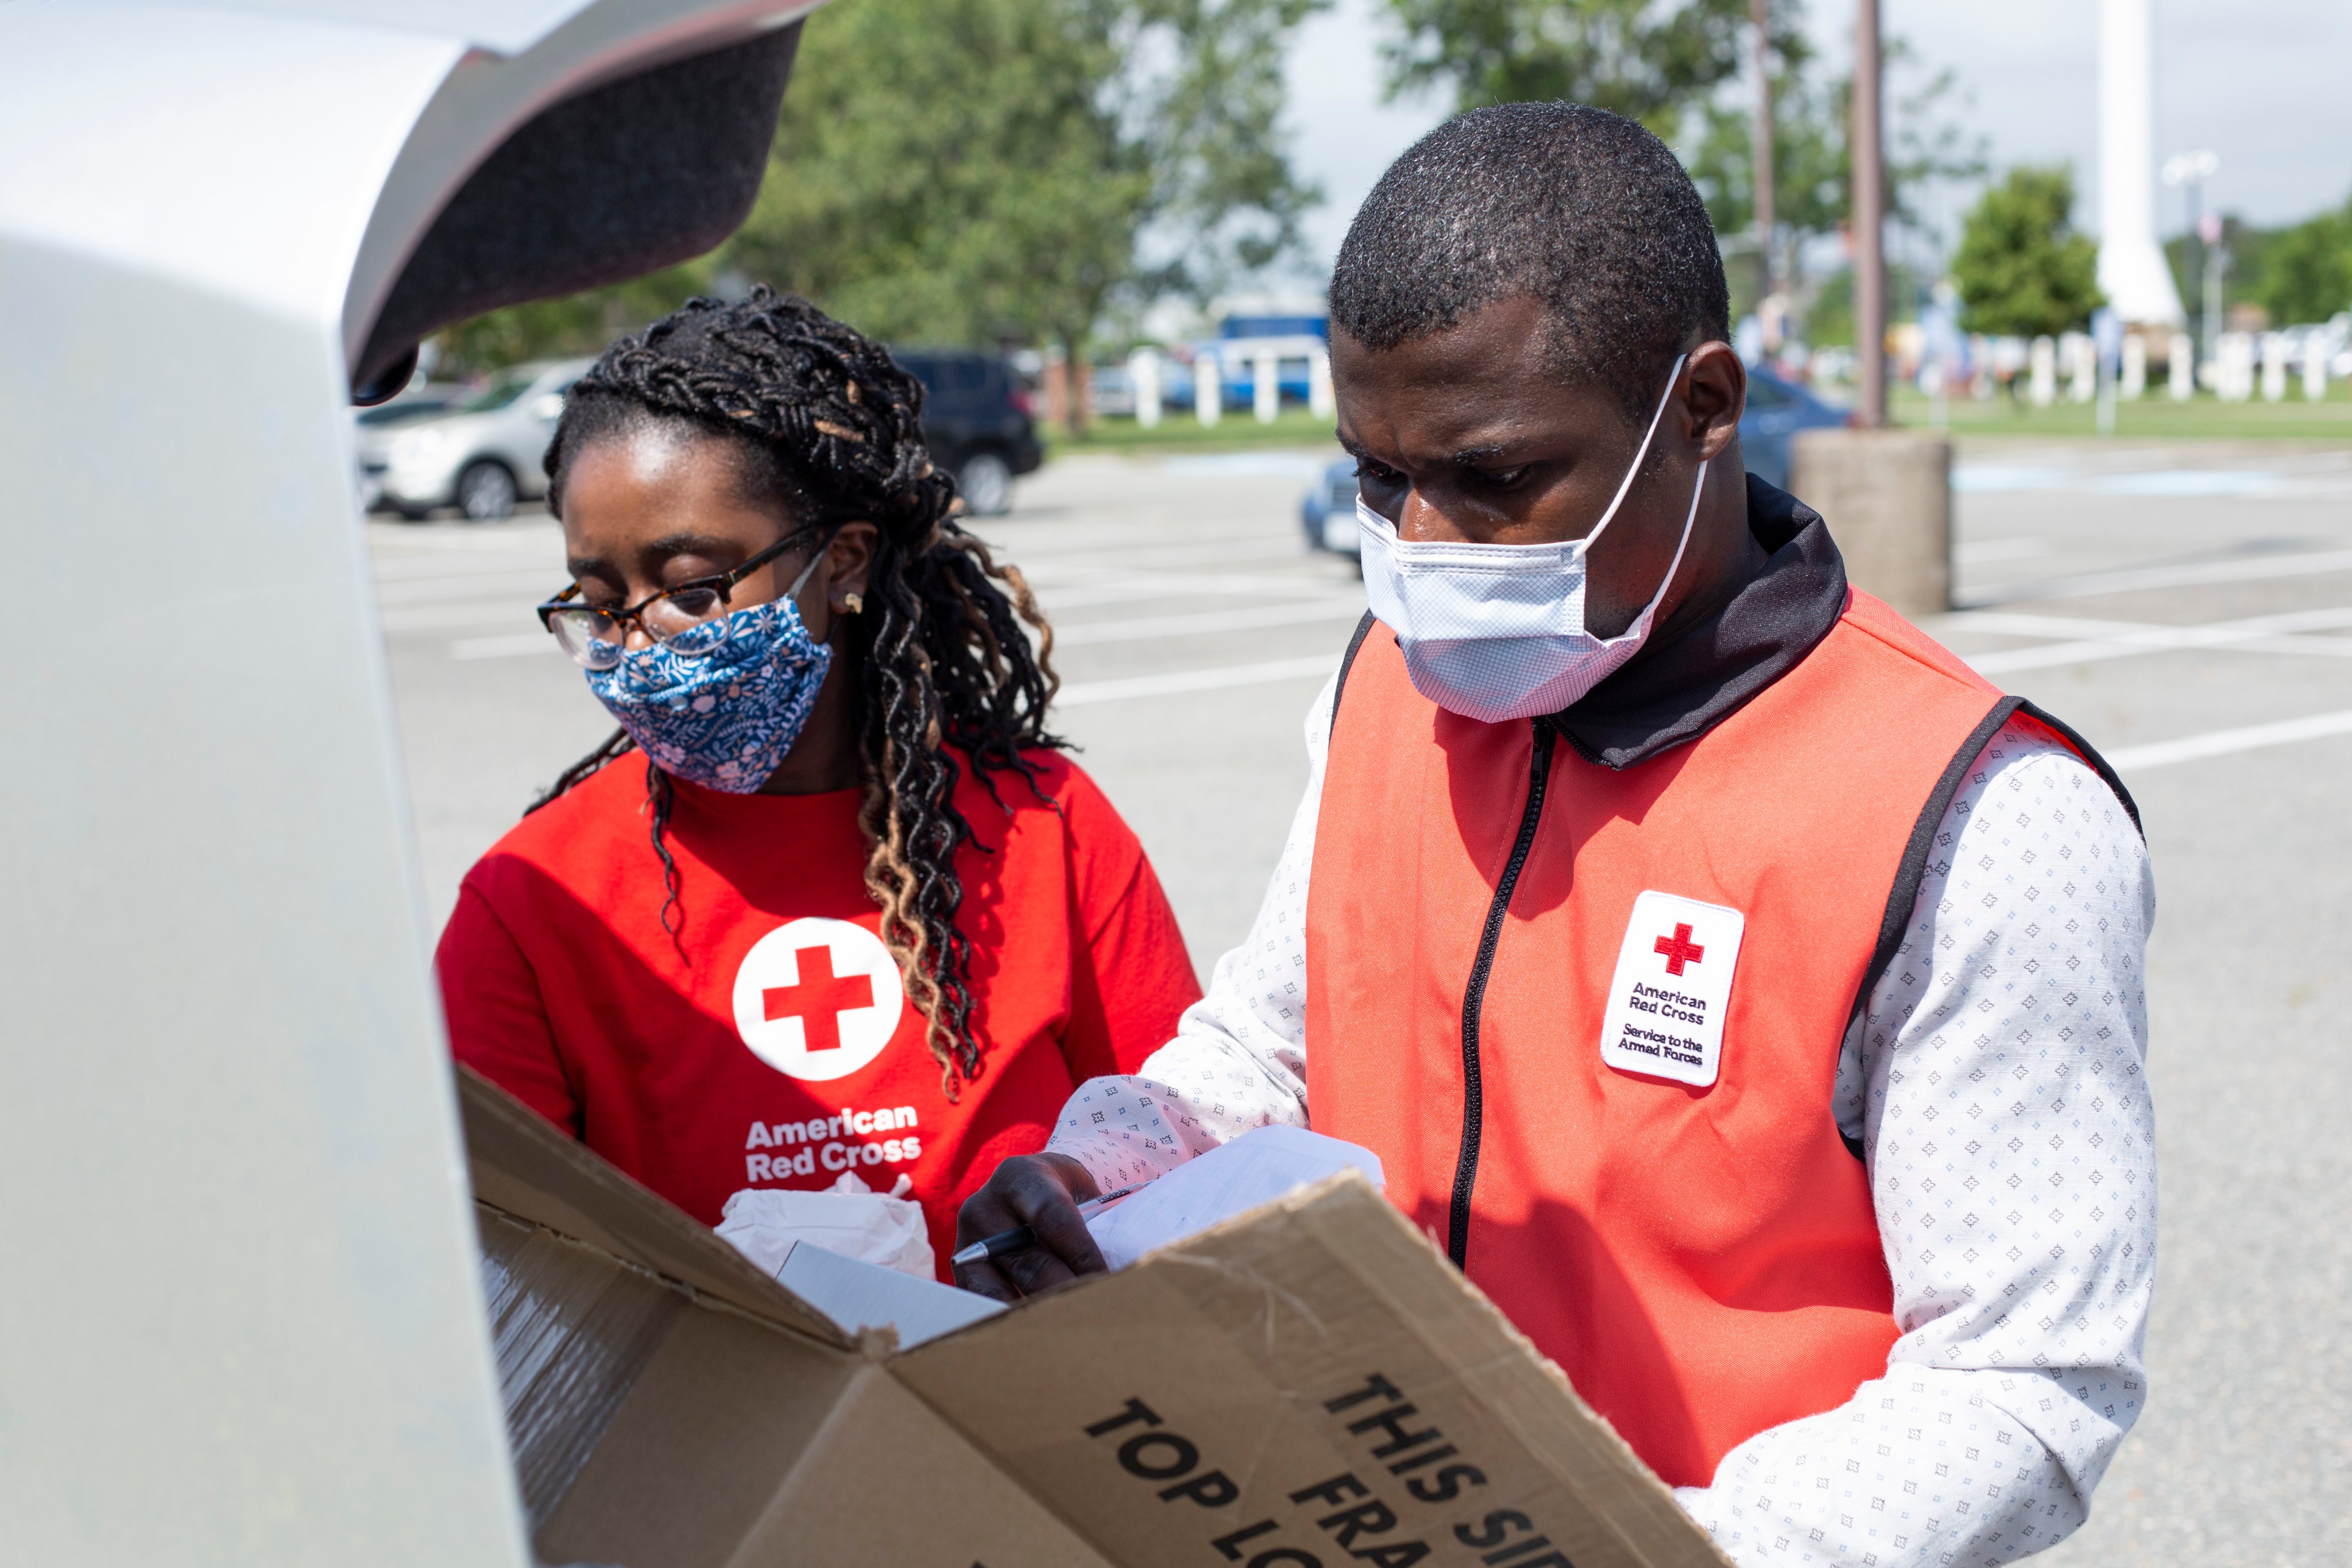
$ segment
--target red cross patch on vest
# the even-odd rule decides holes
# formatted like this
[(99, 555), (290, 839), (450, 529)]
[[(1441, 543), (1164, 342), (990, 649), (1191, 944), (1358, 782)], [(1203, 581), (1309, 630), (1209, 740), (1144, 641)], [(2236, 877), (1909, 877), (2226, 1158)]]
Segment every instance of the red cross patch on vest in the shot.
[(1741, 911), (1654, 891), (1643, 891), (1635, 900), (1611, 983), (1600, 1040), (1601, 1058), (1610, 1068), (1705, 1087), (1714, 1084), (1719, 1072), (1730, 991), (1745, 926)]

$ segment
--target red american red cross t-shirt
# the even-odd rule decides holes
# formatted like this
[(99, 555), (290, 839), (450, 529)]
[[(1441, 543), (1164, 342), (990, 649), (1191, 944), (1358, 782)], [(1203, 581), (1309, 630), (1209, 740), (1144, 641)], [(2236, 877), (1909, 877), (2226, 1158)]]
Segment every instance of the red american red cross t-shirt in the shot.
[(644, 760), (629, 754), (517, 825), (468, 873), (436, 955), (454, 1053), (707, 1225), (717, 1223), (727, 1197), (746, 1186), (830, 1187), (848, 1169), (878, 1191), (910, 1175), (944, 1278), (958, 1207), (1003, 1158), (1040, 1150), (1072, 1088), (1088, 1077), (1135, 1071), (1201, 993), (1172, 914), (1139, 841), (1089, 779), (1061, 754), (1039, 752), (1039, 797), (1019, 775), (995, 774), (996, 799), (966, 766), (955, 798), (974, 836), (957, 854), (982, 1071), (951, 1104), (866, 889), (856, 789), (805, 796), (728, 795), (678, 780), (667, 838), (679, 874), (676, 939), (662, 926), (663, 872), (649, 836)]

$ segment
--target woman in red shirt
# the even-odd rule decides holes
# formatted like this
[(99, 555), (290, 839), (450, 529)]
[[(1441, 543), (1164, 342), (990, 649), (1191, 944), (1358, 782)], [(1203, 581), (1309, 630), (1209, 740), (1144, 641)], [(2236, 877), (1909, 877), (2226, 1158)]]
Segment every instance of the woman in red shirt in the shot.
[(609, 350), (572, 390), (546, 460), (574, 581), (541, 613), (621, 724), (470, 871), (436, 955), (455, 1053), (708, 1225), (740, 1188), (829, 1188), (845, 1170), (881, 1191), (907, 1175), (943, 1266), (960, 1203), (1004, 1156), (1038, 1151), (1073, 1086), (1092, 1075), (1135, 1071), (1200, 991), (1166, 898), (1131, 831), (1045, 730), (1050, 637), (1021, 577), (958, 525), (953, 483), (928, 461), (919, 427), (922, 390), (882, 349), (801, 300), (760, 290), (737, 305), (700, 299)]

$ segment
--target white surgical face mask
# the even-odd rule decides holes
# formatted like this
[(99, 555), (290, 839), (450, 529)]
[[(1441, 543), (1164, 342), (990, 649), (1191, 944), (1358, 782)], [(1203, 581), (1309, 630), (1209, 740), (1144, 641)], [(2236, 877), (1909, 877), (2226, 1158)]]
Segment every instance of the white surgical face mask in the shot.
[(1700, 465), (1685, 524), (1673, 562), (1650, 601), (1622, 634), (1605, 639), (1591, 634), (1585, 621), (1590, 551), (1616, 514), (1642, 465), (1686, 356), (1678, 357), (1648, 431), (1608, 508), (1589, 533), (1580, 539), (1532, 546), (1401, 540), (1392, 524), (1358, 499), (1363, 574), (1373, 614), (1395, 632), (1415, 690), (1455, 715), (1489, 723), (1558, 712), (1579, 700), (1640, 650), (1687, 546), (1703, 491), (1707, 465)]

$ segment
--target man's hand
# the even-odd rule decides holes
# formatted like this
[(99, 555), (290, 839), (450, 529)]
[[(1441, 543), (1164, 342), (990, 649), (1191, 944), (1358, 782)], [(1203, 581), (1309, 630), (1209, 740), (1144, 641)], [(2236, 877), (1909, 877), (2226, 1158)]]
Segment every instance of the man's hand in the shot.
[(1097, 1184), (1083, 1166), (1068, 1155), (1047, 1153), (1005, 1159), (983, 1186), (967, 1199), (959, 1215), (957, 1249), (1028, 1224), (1040, 1239), (1037, 1247), (955, 1268), (956, 1281), (962, 1288), (1008, 1303), (1087, 1273), (1106, 1271), (1107, 1267), (1076, 1206), (1098, 1195)]

